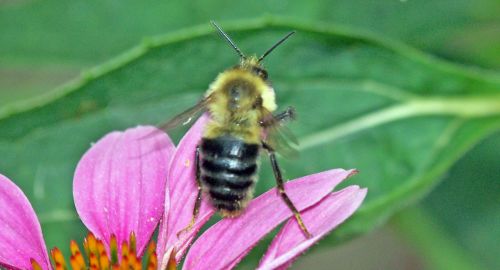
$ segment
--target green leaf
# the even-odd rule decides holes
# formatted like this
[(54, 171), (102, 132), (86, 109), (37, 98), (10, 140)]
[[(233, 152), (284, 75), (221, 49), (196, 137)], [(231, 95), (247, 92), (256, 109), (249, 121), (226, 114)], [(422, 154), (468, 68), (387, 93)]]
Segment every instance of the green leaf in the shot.
[(430, 217), (434, 218), (459, 246), (478, 261), (485, 265), (485, 269), (500, 269), (500, 263), (498, 241), (500, 237), (500, 184), (500, 159), (498, 154), (500, 150), (500, 132), (496, 132), (475, 147), (455, 164), (440, 185), (423, 201), (423, 205)]
[[(0, 58), (11, 63), (97, 63), (137, 43), (144, 37), (168, 32), (179, 28), (207, 22), (212, 19), (218, 21), (254, 18), (263, 14), (271, 14), (352, 26), (390, 37), (397, 38), (419, 47), (431, 50), (445, 56), (465, 60), (498, 68), (499, 50), (494, 51), (494, 42), (485, 42), (485, 38), (475, 38), (476, 33), (489, 33), (492, 25), (498, 25), (498, 15), (500, 7), (497, 0), (445, 0), (393, 1), (334, 0), (300, 1), (301, 0), (236, 1), (219, 0), (211, 1), (149, 1), (145, 2), (128, 0), (116, 1), (105, 0), (69, 1), (46, 0), (44, 1), (11, 1), (0, 5), (0, 23), (2, 30), (0, 37)], [(495, 37), (494, 33), (484, 36), (488, 40)]]
[(496, 132), (477, 145), (457, 162), (449, 171), (444, 179), (422, 203), (419, 208), (410, 207), (402, 211), (393, 218), (391, 223), (397, 227), (425, 259), (428, 269), (496, 269), (500, 267), (499, 249), (497, 245), (497, 240), (500, 236), (498, 228), (500, 224), (500, 185), (498, 178), (500, 171), (498, 154), (500, 150), (500, 132)]
[(396, 225), (396, 229), (403, 234), (410, 246), (418, 251), (419, 255), (423, 257), (424, 268), (432, 270), (448, 269), (465, 270), (472, 270), (489, 269), (478, 261), (454, 239), (449, 234), (445, 227), (437, 221), (422, 208), (413, 207), (409, 207), (396, 215), (391, 220), (391, 225)]
[[(265, 63), (276, 91), (281, 109), (293, 104), (300, 118), (290, 127), (298, 136), (302, 152), (298, 160), (280, 160), (289, 179), (336, 167), (357, 168), (361, 172), (347, 182), (369, 188), (368, 197), (359, 212), (324, 241), (334, 243), (371, 230), (396, 211), (422, 197), (438, 183), (441, 175), (473, 144), (500, 127), (500, 76), (456, 66), (430, 57), (403, 45), (342, 28), (267, 17), (259, 20), (243, 21), (223, 25), (243, 51), (261, 53), (291, 29), (299, 32), (267, 58)], [(196, 102), (219, 71), (236, 64), (237, 56), (208, 24), (165, 36), (151, 39), (114, 60), (87, 72), (83, 77), (40, 99), (17, 106), (3, 108), (0, 114), (0, 169), (24, 190), (41, 216), (48, 245), (66, 245), (64, 241), (83, 235), (64, 235), (81, 230), (74, 216), (71, 191), (73, 171), (79, 159), (90, 144), (111, 130), (124, 128), (138, 124), (157, 123), (169, 118)], [(275, 184), (268, 165), (264, 165), (258, 188), (259, 193)], [(178, 139), (182, 131), (173, 134)]]
[(62, 83), (74, 77), (80, 73), (76, 70), (66, 67), (54, 67), (44, 66), (43, 68), (30, 66), (31, 67), (1, 67), (0, 63), (0, 107), (19, 100), (32, 98), (53, 89)]

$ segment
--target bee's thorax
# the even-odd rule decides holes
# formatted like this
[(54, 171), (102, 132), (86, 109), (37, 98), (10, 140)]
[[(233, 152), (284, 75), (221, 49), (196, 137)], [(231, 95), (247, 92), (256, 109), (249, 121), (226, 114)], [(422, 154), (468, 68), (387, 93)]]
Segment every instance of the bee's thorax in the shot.
[(267, 81), (245, 68), (238, 66), (220, 74), (211, 85), (206, 95), (209, 101), (207, 108), (211, 116), (211, 121), (207, 126), (205, 133), (205, 137), (214, 138), (226, 134), (231, 134), (244, 140), (250, 142), (255, 143), (259, 142), (262, 131), (259, 123), (261, 118), (276, 109), (274, 91)]

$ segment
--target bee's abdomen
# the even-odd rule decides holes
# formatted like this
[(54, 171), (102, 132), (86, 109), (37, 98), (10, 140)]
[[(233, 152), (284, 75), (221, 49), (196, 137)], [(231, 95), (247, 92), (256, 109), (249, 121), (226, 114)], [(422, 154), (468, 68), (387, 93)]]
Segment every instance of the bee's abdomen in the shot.
[(243, 208), (246, 202), (250, 199), (256, 177), (257, 169), (257, 159), (260, 147), (258, 144), (254, 144), (246, 143), (240, 139), (230, 136), (224, 136), (212, 139), (202, 139), (201, 150), (201, 180), (204, 187), (210, 197), (211, 201), (216, 208), (226, 214), (231, 215), (237, 215), (239, 211)]

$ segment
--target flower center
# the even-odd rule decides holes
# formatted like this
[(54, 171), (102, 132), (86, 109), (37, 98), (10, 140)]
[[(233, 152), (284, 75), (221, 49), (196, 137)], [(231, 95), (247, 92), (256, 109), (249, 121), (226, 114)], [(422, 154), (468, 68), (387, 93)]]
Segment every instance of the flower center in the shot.
[[(115, 235), (111, 235), (109, 253), (106, 250), (105, 246), (101, 240), (96, 238), (91, 232), (83, 241), (84, 253), (83, 255), (78, 245), (73, 239), (70, 243), (70, 265), (72, 270), (85, 270), (89, 269), (96, 270), (107, 270), (111, 269), (116, 270), (120, 269), (125, 270), (141, 270), (145, 265), (145, 269), (152, 270), (157, 268), (157, 263), (156, 246), (154, 241), (150, 242), (142, 257), (138, 256), (136, 250), (136, 238), (134, 233), (131, 233), (128, 243), (125, 241), (120, 245), (121, 254), (118, 249), (119, 247)], [(57, 247), (51, 250), (51, 255), (56, 270), (68, 270), (65, 258), (60, 250)], [(40, 270), (42, 269), (36, 261), (31, 260), (33, 270)]]

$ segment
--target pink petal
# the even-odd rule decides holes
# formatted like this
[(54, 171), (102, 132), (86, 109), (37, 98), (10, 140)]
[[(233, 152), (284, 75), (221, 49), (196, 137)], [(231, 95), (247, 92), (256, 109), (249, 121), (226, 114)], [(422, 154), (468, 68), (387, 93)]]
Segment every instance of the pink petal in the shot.
[(360, 206), (366, 195), (367, 189), (360, 189), (356, 186), (350, 186), (342, 190), (329, 195), (318, 203), (302, 212), (301, 214), (305, 223), (310, 224), (308, 228), (314, 236), (308, 239), (302, 234), (297, 222), (293, 219), (289, 220), (277, 235), (264, 256), (259, 266), (258, 270), (271, 269), (287, 269), (298, 256), (304, 252), (329, 232), (354, 213), (356, 209)]
[[(91, 147), (84, 155), (77, 166), (74, 178), (73, 191), (76, 209), (84, 224), (99, 238), (109, 245), (110, 235), (115, 234), (119, 244), (128, 240), (132, 232), (136, 233), (138, 253), (142, 253), (157, 225), (163, 213), (163, 209), (167, 172), (167, 166), (175, 150), (174, 145), (166, 134), (152, 127), (137, 127), (123, 132), (113, 132), (108, 134)], [(148, 136), (154, 132), (156, 136)]]
[(16, 268), (21, 269), (31, 269), (31, 264), (30, 259), (33, 258), (43, 269), (47, 270), (52, 268), (50, 264), (40, 225), (36, 215), (30, 203), (24, 194), (11, 180), (0, 174), (0, 266), (6, 267), (12, 269)]
[[(255, 199), (251, 201), (244, 214), (237, 218), (232, 219), (226, 218), (210, 228), (196, 241), (190, 250), (184, 264), (184, 269), (232, 269), (250, 250), (258, 241), (282, 222), (293, 215), (274, 188)], [(303, 177), (296, 180), (287, 182), (285, 186), (288, 195), (299, 211), (303, 210), (315, 204), (330, 193), (333, 188), (356, 171), (350, 170), (336, 169)], [(313, 225), (306, 222), (306, 226)]]
[(203, 114), (182, 139), (179, 144), (176, 152), (171, 162), (168, 180), (168, 198), (165, 209), (164, 218), (160, 225), (158, 241), (158, 257), (160, 261), (168, 260), (169, 256), (167, 249), (175, 248), (177, 262), (181, 259), (186, 250), (199, 230), (214, 213), (213, 208), (203, 199), (199, 214), (197, 221), (192, 230), (180, 236), (183, 239), (178, 239), (177, 233), (186, 227), (191, 220), (195, 201), (198, 190), (196, 186), (195, 177), (195, 155), (196, 147), (199, 143), (201, 139), (204, 127), (208, 120), (208, 116)]

